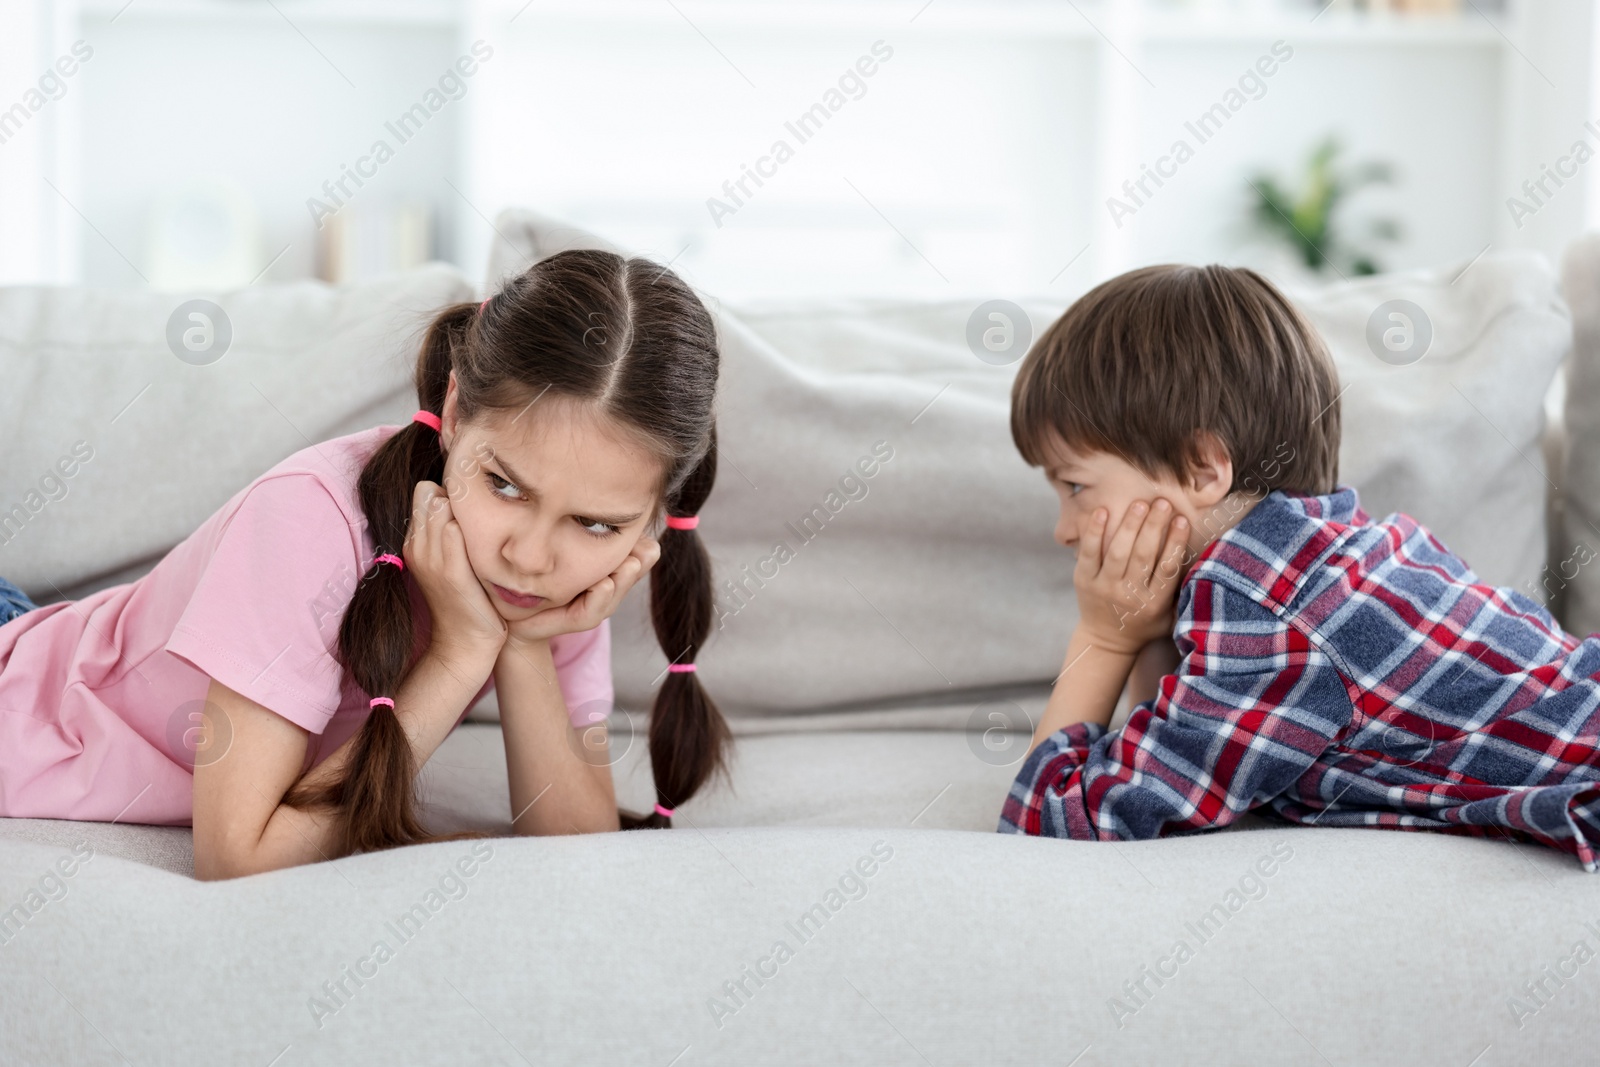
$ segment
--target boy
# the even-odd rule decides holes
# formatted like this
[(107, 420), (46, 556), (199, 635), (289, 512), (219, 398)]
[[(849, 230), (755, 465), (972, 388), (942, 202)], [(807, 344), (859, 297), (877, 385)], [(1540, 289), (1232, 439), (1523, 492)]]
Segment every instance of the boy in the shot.
[[(1029, 465), (1044, 467), (1061, 500), (1055, 539), (1078, 552), (1074, 578), (1081, 616), (1056, 686), (1002, 811), (999, 831), (1093, 840), (1131, 840), (1224, 826), (1257, 807), (1294, 822), (1448, 832), (1535, 840), (1570, 853), (1594, 873), (1600, 842), (1600, 635), (1567, 635), (1544, 608), (1516, 590), (1486, 585), (1427, 530), (1402, 512), (1374, 522), (1361, 508), (1354, 488), (1337, 483), (1340, 390), (1331, 357), (1312, 327), (1269, 282), (1248, 269), (1162, 265), (1123, 274), (1089, 291), (1038, 339), (1019, 369), (1012, 396), (1012, 437)], [(1108, 731), (1114, 706), (1136, 661), (1160, 663), (1169, 636), (1176, 645), (1176, 670), (1144, 689), (1120, 730)]]

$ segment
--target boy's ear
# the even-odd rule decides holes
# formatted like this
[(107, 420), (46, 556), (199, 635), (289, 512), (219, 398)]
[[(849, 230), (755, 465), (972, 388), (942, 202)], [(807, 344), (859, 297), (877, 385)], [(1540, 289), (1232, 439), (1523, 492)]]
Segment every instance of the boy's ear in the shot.
[(1200, 461), (1190, 471), (1190, 493), (1195, 504), (1202, 507), (1209, 507), (1222, 501), (1227, 495), (1233, 482), (1233, 466), (1227, 449), (1216, 435), (1207, 431), (1199, 431), (1196, 436)]

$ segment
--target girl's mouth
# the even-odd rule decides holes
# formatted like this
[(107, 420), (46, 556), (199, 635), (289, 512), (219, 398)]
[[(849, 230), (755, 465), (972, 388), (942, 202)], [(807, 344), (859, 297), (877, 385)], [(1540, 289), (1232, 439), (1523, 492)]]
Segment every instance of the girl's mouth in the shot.
[(525, 596), (518, 594), (495, 583), (490, 583), (502, 600), (511, 605), (522, 608), (530, 608), (537, 607), (544, 602), (544, 598), (537, 596)]

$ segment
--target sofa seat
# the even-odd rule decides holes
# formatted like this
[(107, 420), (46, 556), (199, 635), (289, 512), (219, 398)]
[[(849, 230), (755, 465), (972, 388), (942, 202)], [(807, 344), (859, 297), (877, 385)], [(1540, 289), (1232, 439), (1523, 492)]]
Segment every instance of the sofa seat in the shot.
[[(977, 832), (995, 802), (959, 737), (924, 734), (747, 738), (740, 751), (744, 814), (788, 825), (725, 828), (733, 809), (712, 795), (675, 831), (453, 842), (344, 858), (226, 882), (198, 883), (171, 868), (186, 830), (111, 828), (139, 862), (124, 858), (92, 824), (58, 823), (55, 843), (32, 841), (38, 820), (11, 821), (0, 898), (20, 905), (62, 861), (69, 841), (95, 840), (95, 852), (4, 936), (0, 992), (7, 1005), (0, 1062), (105, 1062), (336, 1064), (366, 1061), (379, 1048), (410, 1063), (903, 1064), (1005, 1063), (1515, 1064), (1592, 1061), (1596, 984), (1580, 971), (1538, 1008), (1521, 986), (1571, 964), (1575, 942), (1593, 939), (1595, 881), (1564, 856), (1529, 846), (1431, 834), (1283, 826), (1121, 844), (1046, 840)], [(493, 732), (463, 730), (444, 754), (447, 776), (493, 766)], [(828, 812), (818, 783), (867, 783), (853, 804)]]

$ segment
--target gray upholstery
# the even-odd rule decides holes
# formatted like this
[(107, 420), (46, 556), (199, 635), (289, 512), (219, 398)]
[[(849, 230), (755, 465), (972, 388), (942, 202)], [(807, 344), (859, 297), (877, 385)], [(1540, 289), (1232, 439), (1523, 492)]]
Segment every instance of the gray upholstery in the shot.
[[(1481, 840), (1350, 829), (1270, 829), (1121, 844), (1066, 842), (913, 827), (885, 818), (872, 827), (691, 828), (625, 835), (493, 841), (469, 878), (459, 873), (472, 849), (456, 842), (303, 867), (225, 883), (204, 883), (99, 853), (2, 946), (0, 1060), (9, 1063), (965, 1064), (970, 1063), (1239, 1064), (1590, 1063), (1595, 999), (1587, 967), (1518, 1028), (1506, 1003), (1594, 934), (1594, 881), (1558, 855)], [(6, 846), (0, 899), (18, 900), (65, 851), (17, 841)], [(1126, 987), (1143, 980), (1149, 996), (1136, 1001)], [(1180, 938), (1192, 946), (1182, 963), (1171, 953)], [(323, 984), (345, 981), (341, 1004)], [(380, 939), (392, 956), (373, 959)]]

